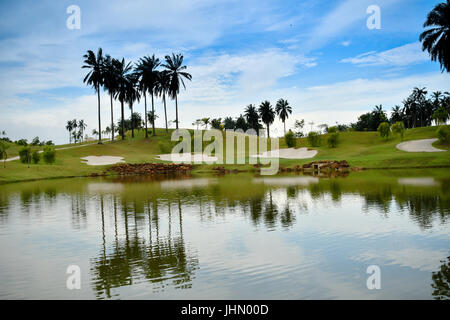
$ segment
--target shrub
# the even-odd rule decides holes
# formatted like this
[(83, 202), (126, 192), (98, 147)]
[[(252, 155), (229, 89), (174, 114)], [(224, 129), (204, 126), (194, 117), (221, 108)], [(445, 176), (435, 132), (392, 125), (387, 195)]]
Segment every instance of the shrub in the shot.
[(23, 163), (27, 163), (29, 164), (31, 160), (31, 149), (29, 147), (25, 147), (20, 150), (19, 151), (19, 157), (21, 162)]
[(389, 138), (390, 132), (390, 128), (389, 123), (385, 122), (382, 122), (378, 127), (377, 131), (379, 132), (381, 137), (387, 140)]
[(55, 162), (56, 154), (56, 152), (54, 148), (48, 146), (44, 148), (43, 155), (44, 160), (47, 164), (51, 164)]
[(336, 133), (338, 130), (339, 129), (335, 126), (331, 126), (333, 127), (328, 127), (327, 130), (328, 133)]
[(436, 132), (440, 143), (445, 143), (450, 141), (450, 130), (448, 126), (440, 126), (437, 130)]
[(289, 130), (285, 135), (285, 139), (286, 145), (290, 148), (295, 147), (297, 142), (294, 134), (292, 130)]
[(40, 144), (40, 142), (39, 137), (36, 137), (32, 140), (31, 145), (36, 146)]
[(399, 121), (392, 125), (392, 130), (393, 132), (401, 137), (401, 140), (403, 140), (405, 128), (403, 122), (401, 121)]
[(338, 133), (336, 132), (330, 134), (327, 141), (329, 148), (336, 148), (338, 143)]
[(24, 146), (28, 146), (26, 145), (28, 144), (26, 139), (21, 139), (17, 141), (16, 140), (16, 144)]
[(39, 152), (36, 150), (32, 153), (31, 157), (34, 164), (37, 164), (40, 160), (41, 157)]
[(316, 147), (320, 146), (321, 142), (321, 137), (319, 133), (314, 131), (312, 131), (308, 133), (308, 138), (307, 136), (308, 142), (312, 147)]

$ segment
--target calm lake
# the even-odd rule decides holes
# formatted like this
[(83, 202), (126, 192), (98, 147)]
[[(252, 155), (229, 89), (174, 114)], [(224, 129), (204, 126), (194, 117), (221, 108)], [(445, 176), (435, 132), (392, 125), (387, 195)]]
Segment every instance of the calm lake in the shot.
[[(0, 299), (22, 298), (59, 299), (422, 299), (448, 298), (449, 289), (450, 223), (450, 169), (434, 170), (386, 171), (381, 170), (353, 173), (345, 177), (321, 177), (294, 175), (263, 177), (246, 174), (227, 175), (223, 177), (203, 176), (158, 179), (146, 177), (65, 179), (0, 185)], [(71, 265), (79, 266), (81, 273), (81, 289), (67, 290), (67, 268)], [(369, 290), (367, 286), (367, 268), (372, 265), (379, 266), (381, 288)]]

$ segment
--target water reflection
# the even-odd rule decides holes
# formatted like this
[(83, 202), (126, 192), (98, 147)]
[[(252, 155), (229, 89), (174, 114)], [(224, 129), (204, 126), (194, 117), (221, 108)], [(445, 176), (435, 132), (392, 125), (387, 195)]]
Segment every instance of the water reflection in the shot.
[[(392, 247), (390, 237), (406, 239), (402, 243), (414, 243), (418, 237), (431, 246), (418, 248), (417, 252), (426, 252), (434, 246), (438, 253), (450, 246), (448, 235), (448, 220), (450, 209), (449, 179), (439, 174), (434, 177), (409, 178), (386, 175), (374, 176), (361, 174), (352, 176), (301, 176), (255, 177), (248, 175), (236, 175), (221, 177), (177, 177), (166, 179), (151, 177), (124, 177), (52, 181), (3, 186), (0, 190), (0, 243), (13, 243), (10, 234), (26, 226), (25, 233), (32, 234), (30, 248), (48, 249), (48, 244), (36, 245), (36, 239), (60, 239), (59, 228), (73, 239), (88, 240), (93, 250), (80, 251), (78, 258), (87, 261), (89, 268), (89, 285), (96, 299), (125, 298), (131, 294), (126, 289), (142, 285), (145, 298), (167, 293), (180, 297), (179, 292), (199, 292), (198, 286), (217, 282), (213, 298), (222, 298), (226, 295), (217, 288), (231, 282), (236, 287), (250, 283), (271, 298), (289, 296), (298, 298), (298, 285), (314, 288), (319, 275), (304, 274), (305, 270), (324, 273), (345, 283), (352, 283), (356, 277), (348, 272), (333, 274), (351, 261), (381, 264), (379, 255), (365, 252), (367, 245), (376, 253)], [(448, 260), (432, 276), (433, 298), (448, 298)], [(314, 298), (328, 297), (326, 292), (334, 292), (334, 297), (344, 296), (344, 292), (354, 292), (354, 298), (367, 294), (362, 287), (340, 290), (342, 283), (322, 284), (322, 291), (314, 289)], [(269, 241), (278, 245), (271, 251), (276, 251), (278, 261), (268, 258), (261, 262), (259, 256), (273, 254), (265, 248), (269, 244), (248, 246), (250, 234), (254, 243)], [(384, 263), (405, 268), (406, 264), (392, 254)], [(15, 272), (13, 263), (8, 267), (0, 268), (0, 281)], [(257, 274), (261, 287), (250, 281), (252, 274)], [(0, 289), (0, 297), (3, 290), (15, 291), (14, 284)], [(52, 259), (58, 260), (61, 253), (49, 253)], [(27, 246), (17, 235), (17, 246)], [(0, 245), (1, 255), (8, 254), (5, 246)], [(230, 247), (237, 251), (224, 259)], [(431, 271), (418, 268), (420, 272), (427, 272), (429, 284)], [(236, 261), (236, 256), (244, 258), (247, 252), (250, 258)], [(413, 269), (421, 263), (407, 265)], [(235, 279), (229, 274), (240, 275)], [(278, 282), (269, 284), (270, 279)]]
[(441, 261), (442, 265), (440, 267), (439, 271), (433, 272), (432, 277), (433, 282), (431, 287), (434, 289), (432, 295), (437, 300), (450, 300), (450, 256), (448, 256), (446, 261)]

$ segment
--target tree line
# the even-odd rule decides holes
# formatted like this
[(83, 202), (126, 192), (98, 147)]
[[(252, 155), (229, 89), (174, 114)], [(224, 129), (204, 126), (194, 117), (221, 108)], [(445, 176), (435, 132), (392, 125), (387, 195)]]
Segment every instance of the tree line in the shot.
[[(154, 56), (145, 56), (133, 65), (132, 62), (126, 62), (124, 58), (121, 60), (113, 58), (109, 55), (104, 56), (101, 48), (98, 48), (97, 56), (91, 49), (83, 56), (85, 64), (81, 67), (89, 69), (89, 71), (82, 82), (93, 87), (97, 94), (98, 106), (98, 138), (100, 145), (102, 140), (100, 97), (100, 89), (102, 88), (108, 92), (110, 97), (111, 113), (111, 124), (110, 131), (112, 134), (111, 139), (114, 140), (114, 132), (119, 131), (123, 139), (125, 139), (125, 126), (124, 103), (128, 104), (131, 114), (131, 120), (134, 114), (133, 107), (134, 103), (139, 102), (142, 97), (144, 98), (145, 112), (145, 137), (148, 138), (148, 119), (152, 124), (152, 134), (156, 136), (155, 127), (155, 120), (154, 97), (160, 97), (164, 105), (166, 132), (168, 132), (168, 127), (166, 103), (166, 96), (175, 101), (176, 115), (176, 129), (178, 129), (179, 118), (178, 117), (178, 95), (181, 87), (186, 88), (184, 80), (192, 80), (192, 76), (184, 70), (187, 68), (183, 63), (184, 55), (178, 54), (166, 55), (164, 63)], [(121, 117), (119, 129), (114, 128), (113, 101), (117, 99), (121, 105)], [(151, 113), (147, 112), (147, 93), (151, 98), (152, 108)], [(132, 138), (134, 137), (135, 121), (131, 121)], [(164, 69), (159, 70), (160, 66)]]
[(277, 115), (283, 123), (284, 127), (284, 132), (286, 135), (286, 126), (285, 122), (292, 113), (292, 108), (287, 100), (283, 99), (279, 99), (274, 108), (268, 100), (263, 101), (258, 108), (255, 105), (251, 104), (246, 107), (243, 114), (236, 118), (227, 117), (222, 120), (222, 118), (206, 118), (198, 119), (191, 124), (197, 127), (197, 131), (200, 126), (204, 126), (206, 130), (209, 124), (213, 129), (223, 130), (221, 129), (230, 130), (243, 130), (244, 132), (250, 129), (254, 129), (258, 135), (260, 130), (263, 129), (262, 123), (266, 125), (267, 135), (270, 138), (270, 125), (272, 125)]
[(401, 106), (397, 105), (393, 107), (389, 118), (382, 105), (377, 106), (370, 112), (364, 114), (359, 117), (357, 122), (350, 125), (355, 131), (376, 131), (382, 122), (388, 122), (391, 124), (402, 121), (406, 129), (411, 128), (427, 126), (431, 126), (434, 121), (437, 125), (446, 123), (449, 118), (450, 108), (450, 92), (443, 93), (439, 91), (433, 92), (431, 96), (427, 96), (428, 92), (425, 88), (420, 88), (416, 87), (408, 97), (403, 101)]

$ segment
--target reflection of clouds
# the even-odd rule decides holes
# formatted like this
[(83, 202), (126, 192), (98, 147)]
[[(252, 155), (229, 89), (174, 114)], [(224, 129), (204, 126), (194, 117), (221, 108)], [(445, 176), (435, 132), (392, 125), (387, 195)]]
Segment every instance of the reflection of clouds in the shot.
[(430, 177), (430, 178), (425, 177), (423, 178), (400, 178), (399, 177), (398, 182), (400, 185), (417, 186), (437, 186), (440, 184), (435, 179)]
[(353, 260), (360, 261), (365, 261), (369, 260), (377, 262), (379, 261), (386, 265), (397, 265), (423, 271), (433, 271), (439, 268), (442, 259), (446, 257), (447, 251), (441, 251), (428, 249), (412, 248), (404, 248), (406, 249), (363, 253), (358, 256), (353, 258)]
[(301, 176), (297, 177), (287, 177), (265, 178), (257, 178), (253, 179), (253, 183), (264, 183), (265, 185), (278, 186), (296, 186), (294, 185), (306, 186), (313, 183), (318, 183), (319, 179), (316, 177)]
[(197, 187), (206, 187), (212, 184), (218, 183), (216, 179), (205, 178), (201, 178), (199, 179), (191, 179), (177, 180), (173, 180), (163, 181), (160, 183), (161, 189), (187, 189)]
[(94, 193), (98, 192), (105, 193), (114, 193), (123, 191), (124, 186), (120, 183), (104, 182), (106, 183), (91, 182), (93, 183), (88, 183), (87, 187), (87, 191), (90, 193)]

